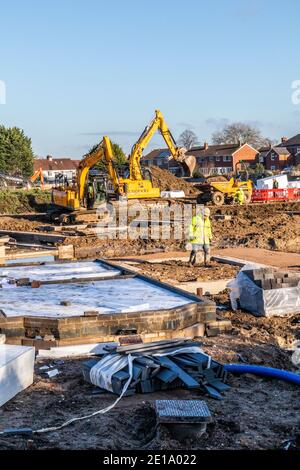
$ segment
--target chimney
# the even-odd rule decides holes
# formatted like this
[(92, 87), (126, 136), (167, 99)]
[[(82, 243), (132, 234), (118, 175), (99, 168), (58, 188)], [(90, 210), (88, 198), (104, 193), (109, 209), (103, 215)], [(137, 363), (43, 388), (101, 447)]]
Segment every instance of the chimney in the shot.
[(209, 146), (207, 142), (204, 142), (204, 150), (207, 150)]
[(46, 159), (51, 162), (53, 159), (54, 158), (50, 155), (47, 155)]
[(288, 138), (284, 136), (282, 137), (281, 138), (281, 143), (283, 143), (287, 141), (288, 139)]

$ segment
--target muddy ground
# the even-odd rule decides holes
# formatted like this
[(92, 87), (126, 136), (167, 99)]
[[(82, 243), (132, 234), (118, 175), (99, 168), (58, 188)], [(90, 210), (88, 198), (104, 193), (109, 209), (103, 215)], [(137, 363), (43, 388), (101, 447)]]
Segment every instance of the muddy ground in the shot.
[[(228, 377), (231, 388), (224, 396), (224, 401), (215, 401), (194, 391), (179, 390), (126, 397), (110, 412), (84, 421), (79, 421), (60, 431), (26, 437), (22, 436), (0, 437), (0, 449), (54, 448), (67, 449), (199, 449), (274, 449), (300, 431), (300, 414), (299, 387), (275, 380), (270, 380), (249, 375)], [(105, 407), (113, 402), (115, 397), (109, 394), (93, 394), (94, 388), (83, 381), (80, 365), (84, 359), (77, 358), (54, 364), (61, 371), (57, 377), (50, 379), (45, 377), (39, 367), (52, 362), (43, 360), (37, 363), (33, 385), (0, 408), (0, 428), (28, 426), (37, 429), (47, 426), (58, 425), (75, 416), (81, 416)], [(227, 291), (212, 297), (221, 308), (217, 313), (233, 322), (233, 333), (201, 339), (205, 351), (221, 362), (244, 362), (294, 370), (289, 349), (295, 340), (300, 340), (300, 314), (287, 318), (257, 318), (243, 311), (232, 312)], [(212, 215), (231, 214), (232, 220), (215, 220), (212, 216), (215, 245), (220, 247), (243, 246), (295, 252), (299, 252), (300, 215), (288, 215), (287, 210), (300, 210), (300, 203), (261, 206), (212, 208)], [(192, 399), (200, 397), (207, 401), (214, 419), (201, 439), (187, 442), (177, 442), (164, 430), (157, 430), (153, 404), (156, 399)], [(68, 237), (65, 242), (84, 247), (99, 246), (99, 256), (128, 256), (151, 252), (178, 250), (184, 248), (184, 242), (173, 240), (100, 240), (93, 235)], [(146, 274), (164, 281), (172, 280), (178, 282), (229, 278), (235, 275), (237, 268), (213, 263), (211, 268), (196, 267), (191, 269), (185, 262), (164, 262), (157, 264), (144, 263), (140, 266)], [(0, 216), (0, 228), (14, 230), (33, 230), (46, 221), (42, 219), (15, 218)]]
[[(300, 203), (293, 204), (255, 205), (240, 208), (230, 207), (219, 209), (215, 207), (211, 208), (213, 235), (213, 244), (215, 248), (245, 247), (260, 248), (290, 252), (300, 252), (300, 215), (288, 213), (289, 211), (300, 212)], [(163, 239), (155, 240), (151, 239), (149, 227), (148, 239), (140, 240), (131, 239), (125, 240), (100, 239), (96, 236), (68, 237), (64, 243), (72, 243), (79, 247), (97, 246), (103, 255), (108, 250), (111, 256), (120, 256), (125, 242), (126, 254), (134, 254), (159, 249), (164, 249), (168, 251), (184, 249), (187, 240), (174, 238), (172, 230), (170, 239)], [(217, 215), (231, 215), (231, 220), (215, 219)]]
[(211, 262), (209, 266), (206, 267), (202, 265), (196, 266), (191, 266), (188, 262), (173, 260), (156, 263), (144, 262), (139, 266), (139, 270), (144, 274), (152, 277), (160, 281), (176, 283), (181, 282), (204, 281), (227, 279), (235, 277), (240, 268), (239, 267), (227, 264), (222, 264), (215, 262)]
[[(294, 436), (299, 429), (299, 414), (300, 410), (299, 391), (296, 386), (275, 380), (269, 380), (249, 375), (228, 377), (231, 388), (224, 396), (224, 400), (216, 401), (195, 391), (183, 390), (166, 391), (123, 398), (115, 408), (106, 414), (96, 416), (87, 420), (77, 422), (59, 431), (29, 436), (0, 437), (0, 449), (164, 449), (270, 449), (279, 448), (283, 442)], [(58, 425), (73, 417), (86, 415), (110, 405), (116, 397), (107, 393), (94, 395), (95, 388), (83, 381), (80, 366), (84, 359), (65, 360), (63, 364), (52, 364), (60, 370), (60, 375), (51, 379), (45, 378), (39, 367), (45, 364), (50, 365), (51, 361), (39, 361), (36, 365), (34, 384), (5, 405), (0, 410), (1, 427), (19, 427), (28, 426), (34, 429)], [(199, 439), (178, 442), (165, 430), (156, 428), (154, 405), (155, 399), (198, 399), (205, 399), (213, 416), (213, 423), (208, 425), (206, 433)], [(226, 335), (203, 339), (203, 349), (215, 358), (224, 362), (238, 362), (240, 357), (246, 358), (250, 363), (262, 362), (266, 365), (291, 368), (290, 355), (272, 344), (265, 344), (255, 338), (250, 339), (242, 335)]]
[[(300, 215), (291, 212), (300, 212), (300, 202), (292, 203), (261, 204), (238, 207), (234, 206), (225, 206), (221, 208), (211, 207), (213, 234), (213, 247), (218, 248), (240, 247), (239, 246), (300, 253)], [(84, 228), (78, 237), (75, 230), (72, 236), (67, 236), (65, 244), (73, 244), (78, 247), (97, 247), (101, 256), (121, 256), (124, 252), (128, 255), (137, 254), (160, 250), (172, 251), (184, 249), (186, 241), (185, 237), (177, 239), (172, 228), (170, 237), (162, 240), (162, 231), (159, 239), (151, 239), (151, 228), (148, 229), (143, 239), (136, 239), (136, 230), (133, 235), (129, 233), (128, 239), (108, 238), (99, 238), (90, 228), (86, 233)], [(31, 215), (20, 218), (15, 218), (7, 216), (0, 217), (0, 230), (35, 231), (42, 225), (49, 225), (49, 219), (44, 215)], [(226, 220), (215, 218), (221, 215), (230, 215), (232, 219)]]

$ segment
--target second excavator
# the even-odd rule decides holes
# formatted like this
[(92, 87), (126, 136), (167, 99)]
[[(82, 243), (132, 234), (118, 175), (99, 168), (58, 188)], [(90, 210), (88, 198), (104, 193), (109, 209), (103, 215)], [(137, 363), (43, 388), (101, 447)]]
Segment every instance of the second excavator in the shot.
[(173, 158), (184, 166), (189, 169), (189, 174), (192, 175), (196, 162), (195, 157), (186, 154), (186, 149), (178, 147), (167, 125), (161, 112), (156, 109), (154, 118), (145, 129), (133, 147), (128, 159), (129, 165), (129, 173), (128, 177), (119, 177), (117, 170), (114, 163), (114, 157), (110, 140), (107, 136), (81, 160), (78, 167), (76, 180), (72, 186), (65, 186), (61, 185), (52, 190), (52, 204), (60, 210), (77, 211), (84, 209), (95, 209), (97, 201), (101, 201), (108, 196), (107, 185), (105, 179), (100, 180), (96, 178), (90, 179), (88, 177), (90, 169), (102, 160), (105, 165), (108, 178), (108, 183), (112, 186), (113, 190), (109, 195), (117, 198), (136, 199), (160, 198), (160, 189), (153, 186), (151, 172), (147, 169), (143, 169), (141, 165), (141, 160), (142, 154), (155, 132), (159, 131), (163, 138), (171, 154), (169, 159)]

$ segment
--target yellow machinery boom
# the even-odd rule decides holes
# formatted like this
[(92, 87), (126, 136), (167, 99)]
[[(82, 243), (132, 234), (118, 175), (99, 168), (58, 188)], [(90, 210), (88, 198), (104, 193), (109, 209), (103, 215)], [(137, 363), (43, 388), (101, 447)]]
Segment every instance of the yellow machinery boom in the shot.
[(168, 158), (173, 158), (188, 167), (191, 175), (195, 166), (196, 161), (194, 156), (186, 156), (186, 149), (177, 146), (175, 140), (170, 131), (160, 110), (156, 110), (154, 119), (150, 123), (145, 129), (133, 147), (129, 159), (129, 164), (130, 174), (128, 179), (120, 179), (120, 183), (121, 187), (124, 186), (124, 191), (123, 191), (127, 198), (160, 198), (160, 189), (152, 186), (152, 181), (144, 179), (140, 162), (144, 150), (149, 143), (155, 132), (159, 130), (172, 156)]
[(40, 179), (40, 185), (43, 190), (44, 188), (44, 177), (43, 173), (42, 168), (38, 168), (40, 169), (36, 170), (30, 178), (30, 183), (34, 183), (39, 177)]
[(138, 140), (134, 145), (130, 157), (130, 180), (143, 180), (140, 163), (143, 151), (148, 144), (155, 132), (158, 130), (162, 136), (171, 154), (171, 158), (173, 158), (181, 163), (186, 163), (187, 160), (194, 161), (195, 157), (185, 155), (187, 150), (176, 145), (176, 142), (170, 130), (167, 125), (163, 116), (160, 110), (156, 110), (154, 119), (151, 122), (145, 129)]

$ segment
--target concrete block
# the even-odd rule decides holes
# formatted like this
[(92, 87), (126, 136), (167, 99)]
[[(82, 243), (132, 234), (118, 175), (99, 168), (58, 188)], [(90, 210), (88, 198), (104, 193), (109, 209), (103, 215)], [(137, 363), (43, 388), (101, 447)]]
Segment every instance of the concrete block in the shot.
[(193, 325), (187, 327), (182, 330), (178, 331), (177, 332), (178, 337), (194, 338), (195, 337), (203, 337), (205, 333), (205, 324), (203, 323), (197, 323)]
[(61, 259), (74, 259), (75, 255), (74, 254), (74, 246), (70, 244), (71, 245), (62, 245), (58, 247), (58, 258)]
[(16, 346), (3, 344), (4, 345), (0, 345), (0, 406), (1, 406), (14, 397), (18, 393), (30, 386), (33, 382), (34, 361), (35, 355), (35, 349), (31, 347)]

